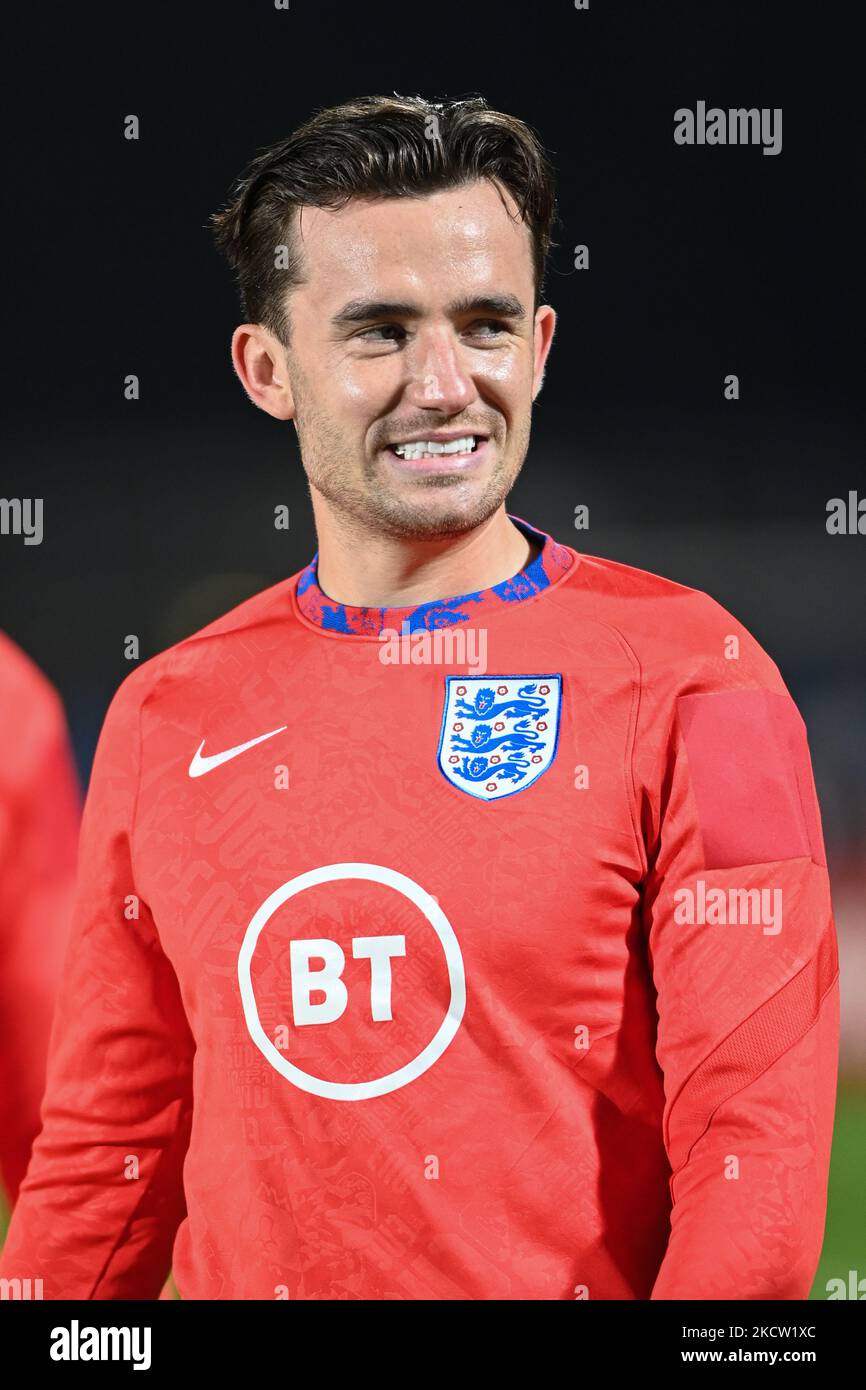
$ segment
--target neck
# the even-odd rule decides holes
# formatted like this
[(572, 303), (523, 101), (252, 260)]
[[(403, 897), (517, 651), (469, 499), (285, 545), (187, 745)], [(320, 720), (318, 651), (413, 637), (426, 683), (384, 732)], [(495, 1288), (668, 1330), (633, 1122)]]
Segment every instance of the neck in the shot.
[(475, 592), (505, 582), (521, 571), (537, 551), (507, 517), (504, 504), (481, 525), (461, 535), (432, 539), (406, 539), (385, 535), (338, 513), (311, 487), (318, 542), (318, 582), (323, 593), (336, 602), (354, 607), (385, 608), (407, 607)]

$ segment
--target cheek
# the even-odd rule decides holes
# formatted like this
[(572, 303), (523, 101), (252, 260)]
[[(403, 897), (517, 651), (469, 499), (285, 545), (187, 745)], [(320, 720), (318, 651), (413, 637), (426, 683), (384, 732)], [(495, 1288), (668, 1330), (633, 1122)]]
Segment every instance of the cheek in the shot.
[(532, 377), (531, 363), (523, 355), (515, 354), (492, 355), (475, 370), (475, 378), (478, 383), (486, 383), (502, 397), (516, 402), (521, 401), (531, 391)]
[(485, 379), (496, 382), (506, 387), (515, 388), (521, 383), (525, 374), (523, 364), (512, 358), (490, 364), (483, 372)]
[(376, 415), (385, 409), (397, 378), (395, 373), (384, 368), (380, 361), (376, 364), (377, 370), (372, 370), (372, 362), (345, 361), (329, 369), (326, 398), (338, 412), (362, 415)]

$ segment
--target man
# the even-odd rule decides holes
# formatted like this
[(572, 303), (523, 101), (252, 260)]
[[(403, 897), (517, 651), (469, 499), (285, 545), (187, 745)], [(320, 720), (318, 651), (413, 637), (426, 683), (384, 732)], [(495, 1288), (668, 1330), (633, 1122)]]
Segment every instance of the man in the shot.
[(211, 1299), (793, 1299), (807, 1296), (821, 1248), (835, 1085), (838, 1014), (837, 954), (820, 825), (804, 728), (776, 667), (738, 622), (705, 595), (620, 564), (579, 554), (505, 512), (505, 500), (523, 463), (556, 317), (540, 297), (554, 205), (550, 168), (529, 129), (477, 100), (446, 105), (396, 97), (363, 99), (325, 111), (254, 161), (215, 227), (238, 276), (247, 320), (233, 336), (233, 365), (252, 402), (297, 430), (320, 546), (311, 564), (133, 672), (115, 695), (99, 742), (82, 839), (81, 891), (41, 1134), (0, 1268), (6, 1278), (43, 1277), (45, 1298), (156, 1297), (170, 1261), (181, 1297)]
[(39, 1126), (52, 1017), (70, 925), (80, 813), (80, 794), (62, 705), (56, 690), (33, 662), (6, 634), (0, 632), (0, 1186), (7, 1205), (14, 1206)]

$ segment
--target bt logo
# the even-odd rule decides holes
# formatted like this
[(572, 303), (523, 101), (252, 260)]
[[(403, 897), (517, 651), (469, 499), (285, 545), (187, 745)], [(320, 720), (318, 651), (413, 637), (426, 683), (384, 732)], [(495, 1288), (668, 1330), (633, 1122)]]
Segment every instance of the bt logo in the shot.
[[(337, 942), (323, 938), (291, 942), (290, 949), (294, 1022), (298, 1026), (337, 1021), (345, 1011), (348, 1001), (348, 991), (342, 977), (346, 956)], [(406, 955), (405, 936), (361, 937), (353, 938), (352, 951), (354, 959), (369, 959), (371, 963), (370, 1010), (373, 1021), (388, 1021), (392, 1019), (391, 1000), (391, 958)], [(327, 996), (323, 1002), (313, 1004), (310, 997), (314, 991), (321, 991)], [(324, 961), (323, 968), (313, 970), (310, 963), (314, 958)]]
[[(300, 1090), (329, 1099), (356, 1101), (390, 1093), (418, 1078), (441, 1057), (460, 1027), (466, 1003), (465, 973), (461, 951), (452, 926), (434, 898), (410, 878), (384, 866), (359, 862), (327, 865), (301, 874), (282, 885), (261, 904), (247, 927), (238, 958), (238, 978), (245, 1019), (253, 1041), (273, 1067)], [(261, 1025), (252, 980), (251, 965), (259, 935), (275, 912), (293, 897), (314, 886), (343, 879), (365, 880), (389, 887), (415, 905), (436, 933), (444, 955), (450, 988), (450, 1001), (437, 1032), (416, 1057), (389, 1074), (361, 1082), (336, 1082), (312, 1075), (291, 1063), (276, 1047)], [(349, 993), (342, 977), (346, 955), (336, 941), (323, 939), (292, 941), (290, 948), (294, 1021), (297, 1026), (337, 1021), (345, 1012)], [(391, 959), (405, 955), (405, 936), (354, 937), (352, 942), (353, 958), (370, 960), (370, 1008), (373, 1021), (391, 1020)], [(312, 1003), (314, 990), (325, 993), (323, 1002)], [(312, 960), (323, 961), (321, 968), (312, 968)]]

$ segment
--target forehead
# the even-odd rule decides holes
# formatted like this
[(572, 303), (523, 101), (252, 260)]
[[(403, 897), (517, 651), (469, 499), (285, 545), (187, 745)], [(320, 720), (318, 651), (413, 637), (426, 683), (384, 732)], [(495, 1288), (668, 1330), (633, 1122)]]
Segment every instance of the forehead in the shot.
[(486, 179), (415, 198), (353, 199), (341, 209), (301, 208), (296, 226), (296, 238), (303, 260), (305, 283), (298, 292), (328, 304), (352, 294), (382, 292), (386, 288), (429, 292), (447, 284), (449, 296), (458, 284), (530, 291), (533, 279), (532, 244), (528, 227), (519, 219), (514, 201), (504, 188)]

